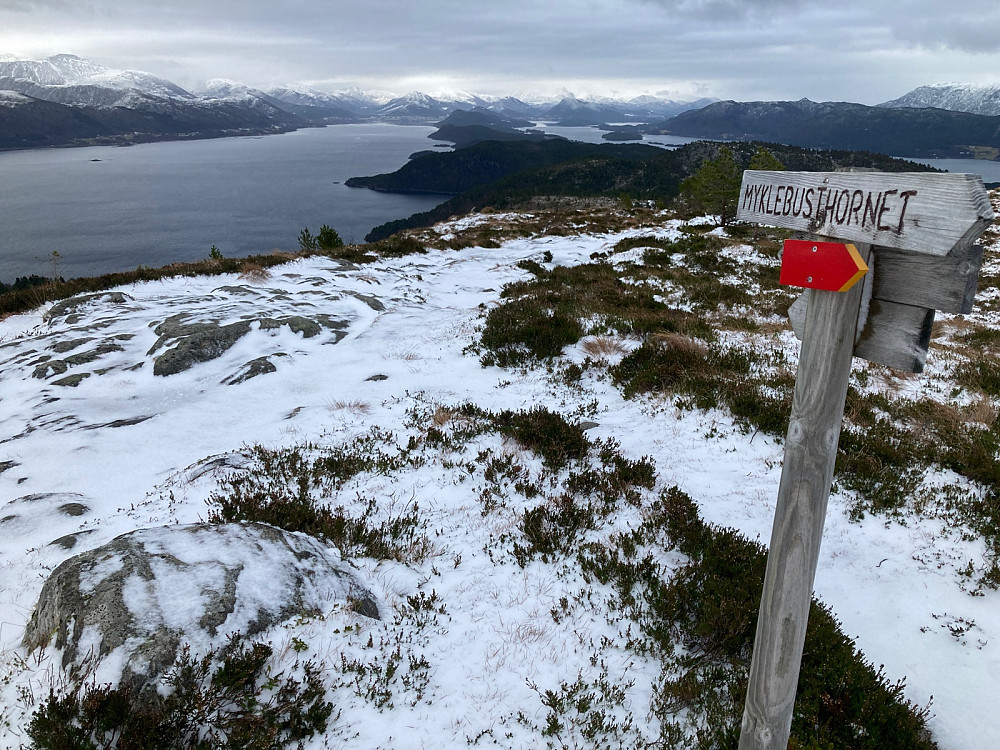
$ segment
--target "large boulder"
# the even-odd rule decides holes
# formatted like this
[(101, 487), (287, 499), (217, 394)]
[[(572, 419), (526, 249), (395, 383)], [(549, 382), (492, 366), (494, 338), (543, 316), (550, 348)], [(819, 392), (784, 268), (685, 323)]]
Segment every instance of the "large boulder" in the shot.
[(257, 523), (214, 525), (204, 523), (138, 530), (118, 537), (103, 546), (70, 558), (57, 567), (44, 584), (34, 612), (26, 628), (23, 641), (27, 649), (45, 648), (53, 639), (71, 676), (81, 676), (98, 662), (101, 680), (126, 680), (141, 689), (173, 663), (182, 644), (189, 644), (192, 653), (203, 653), (223, 645), (234, 631), (250, 637), (292, 617), (321, 615), (340, 605), (369, 617), (380, 617), (373, 595), (363, 587), (337, 554), (312, 537)]

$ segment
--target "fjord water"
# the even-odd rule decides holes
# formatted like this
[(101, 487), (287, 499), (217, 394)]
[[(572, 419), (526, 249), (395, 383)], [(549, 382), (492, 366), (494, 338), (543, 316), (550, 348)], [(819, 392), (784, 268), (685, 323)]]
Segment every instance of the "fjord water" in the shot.
[[(298, 248), (298, 232), (305, 226), (315, 233), (323, 223), (336, 228), (346, 242), (360, 242), (374, 226), (432, 208), (446, 198), (438, 195), (398, 195), (344, 187), (347, 177), (395, 171), (416, 151), (441, 148), (427, 137), (435, 127), (363, 124), (301, 130), (281, 135), (146, 144), (137, 146), (48, 149), (0, 153), (0, 281), (12, 282), (17, 276), (58, 274), (68, 278), (207, 258), (213, 244), (229, 257)], [(943, 169), (982, 173), (987, 182), (1000, 180), (1000, 163), (965, 160), (922, 160)], [(542, 126), (544, 130), (580, 141), (602, 142), (602, 132), (593, 128)], [(695, 139), (658, 136), (645, 139), (658, 145), (675, 146)], [(52, 263), (53, 250), (59, 254), (56, 265)]]
[(52, 275), (52, 251), (58, 252), (57, 273), (68, 278), (207, 258), (213, 244), (227, 257), (297, 249), (299, 231), (306, 226), (315, 234), (323, 223), (334, 227), (346, 242), (360, 242), (375, 225), (432, 208), (447, 196), (394, 195), (343, 186), (348, 177), (395, 171), (415, 152), (435, 147), (427, 137), (435, 128), (368, 124), (307, 129), (280, 135), (146, 144), (130, 147), (94, 147), (35, 150), (0, 153), (0, 281), (11, 282), (20, 275)]

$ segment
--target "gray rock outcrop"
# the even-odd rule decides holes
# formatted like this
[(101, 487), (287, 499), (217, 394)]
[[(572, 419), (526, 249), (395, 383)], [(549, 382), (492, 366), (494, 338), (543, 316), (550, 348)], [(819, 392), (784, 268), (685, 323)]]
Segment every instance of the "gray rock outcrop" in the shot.
[(57, 567), (45, 583), (22, 640), (28, 649), (45, 648), (53, 639), (71, 676), (83, 674), (83, 666), (95, 661), (113, 665), (117, 677), (142, 689), (173, 663), (182, 644), (188, 644), (195, 655), (223, 645), (231, 633), (239, 632), (251, 637), (294, 616), (322, 615), (340, 604), (368, 617), (379, 618), (377, 603), (336, 554), (314, 538), (258, 523), (212, 525), (204, 523), (138, 530), (118, 537), (103, 546), (70, 558)]

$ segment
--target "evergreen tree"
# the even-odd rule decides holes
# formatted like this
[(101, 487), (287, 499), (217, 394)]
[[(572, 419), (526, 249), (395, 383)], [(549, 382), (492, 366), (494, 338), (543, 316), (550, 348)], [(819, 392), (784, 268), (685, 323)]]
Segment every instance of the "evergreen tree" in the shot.
[(695, 173), (681, 183), (681, 193), (694, 208), (719, 216), (719, 220), (722, 225), (728, 225), (735, 217), (742, 177), (742, 172), (730, 148), (723, 145), (714, 159), (706, 159)]
[(319, 248), (317, 236), (312, 235), (308, 228), (301, 229), (301, 231), (298, 238), (299, 242), (300, 251), (307, 253), (314, 252)]
[(752, 170), (775, 171), (785, 171), (786, 167), (773, 153), (764, 147), (758, 146), (757, 151), (751, 159), (748, 169)]
[(333, 250), (344, 246), (344, 243), (337, 231), (324, 223), (316, 237), (316, 241), (319, 249), (326, 250)]

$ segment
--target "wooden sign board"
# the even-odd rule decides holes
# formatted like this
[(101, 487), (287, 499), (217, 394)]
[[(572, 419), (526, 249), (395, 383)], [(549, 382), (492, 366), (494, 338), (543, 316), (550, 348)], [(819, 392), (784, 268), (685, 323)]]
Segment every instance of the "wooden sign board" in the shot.
[[(935, 313), (935, 309), (873, 299), (869, 299), (864, 320), (859, 320), (853, 356), (878, 364), (885, 365), (901, 371), (919, 373), (924, 370)], [(809, 295), (807, 290), (794, 301), (787, 311), (794, 332), (799, 341), (804, 338)]]
[(954, 249), (968, 246), (990, 225), (994, 216), (981, 176), (968, 174), (906, 173), (794, 172), (749, 170), (744, 172), (736, 219), (796, 230), (846, 241), (859, 242), (934, 255), (946, 255)]
[[(923, 371), (936, 309), (946, 313), (965, 314), (972, 311), (978, 276), (983, 257), (983, 247), (974, 245), (966, 254), (938, 257), (876, 247), (870, 260), (871, 270), (865, 282), (870, 282), (863, 305), (864, 315), (859, 320), (854, 356), (904, 371), (918, 373)], [(797, 338), (803, 339), (808, 300), (808, 292), (801, 294), (789, 308), (788, 315)]]
[(973, 246), (967, 250), (942, 257), (937, 257), (883, 247), (874, 247), (874, 299), (926, 307), (952, 314), (967, 314), (972, 312), (983, 255), (983, 246)]

